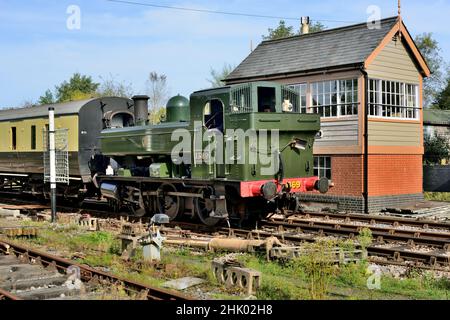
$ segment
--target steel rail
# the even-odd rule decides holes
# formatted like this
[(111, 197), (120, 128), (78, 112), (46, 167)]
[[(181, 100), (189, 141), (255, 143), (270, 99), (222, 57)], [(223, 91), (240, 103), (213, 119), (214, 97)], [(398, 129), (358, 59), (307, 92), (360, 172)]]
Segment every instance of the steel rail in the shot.
[(398, 262), (409, 259), (423, 263), (433, 266), (439, 265), (450, 266), (450, 257), (442, 254), (437, 254), (422, 252), (405, 250), (404, 248), (389, 248), (374, 246), (370, 246), (368, 249), (371, 256), (382, 256), (390, 258)]
[[(405, 218), (374, 215), (329, 213), (317, 212), (307, 212), (303, 214), (296, 213), (292, 216), (286, 219), (273, 217), (268, 220), (277, 221), (305, 221), (305, 219), (310, 219), (314, 217), (318, 218), (322, 218), (326, 221), (314, 221), (315, 223), (334, 224), (325, 222), (329, 219), (340, 219), (345, 220), (341, 224), (349, 223), (357, 221), (370, 224), (370, 225), (381, 224), (389, 224), (396, 230), (400, 231), (399, 227), (414, 227), (424, 229), (438, 229), (450, 232), (450, 223), (444, 222), (439, 222), (431, 220), (415, 220), (411, 218)], [(74, 207), (58, 205), (58, 208), (64, 210), (77, 210), (82, 213), (84, 212), (105, 217), (127, 217), (132, 220), (150, 221), (150, 217), (139, 217), (128, 215), (124, 213), (111, 213), (110, 211), (87, 208)], [(6, 203), (29, 204), (36, 204), (36, 201), (26, 200), (9, 199), (0, 198), (0, 201), (5, 201)], [(422, 234), (435, 234), (437, 238), (443, 233), (427, 230), (423, 231), (416, 231)], [(106, 205), (106, 203), (100, 203), (90, 200), (85, 203), (89, 205)], [(371, 226), (371, 228), (378, 228), (375, 226)]]
[(0, 300), (21, 300), (23, 299), (11, 293), (0, 288)]
[(282, 231), (285, 229), (289, 230), (316, 232), (320, 232), (327, 235), (337, 235), (355, 237), (362, 229), (367, 228), (371, 230), (373, 237), (379, 241), (400, 241), (425, 245), (431, 245), (446, 249), (450, 248), (450, 233), (439, 233), (423, 231), (392, 228), (386, 228), (368, 225), (369, 226), (352, 225), (348, 224), (322, 221), (302, 221), (296, 220), (284, 221), (262, 220), (262, 226), (274, 228)]
[(403, 226), (416, 227), (426, 229), (441, 229), (450, 231), (450, 223), (446, 222), (440, 222), (428, 219), (408, 218), (395, 217), (376, 215), (354, 214), (331, 213), (315, 212), (306, 212), (302, 214), (296, 214), (288, 218), (296, 221), (297, 217), (303, 217), (300, 219), (309, 219), (313, 217), (325, 219), (341, 219), (347, 222), (357, 221), (362, 222), (366, 222), (370, 224), (389, 224), (395, 227)]
[(177, 301), (193, 300), (193, 299), (177, 292), (158, 288), (120, 277), (85, 266), (72, 261), (30, 248), (2, 239), (0, 242), (0, 252), (7, 253), (11, 253), (11, 249), (15, 254), (28, 256), (30, 258), (39, 260), (44, 266), (52, 265), (61, 271), (64, 271), (71, 266), (79, 267), (82, 280), (87, 281), (93, 280), (106, 281), (113, 283), (122, 283), (129, 292), (138, 292), (136, 293), (146, 292), (146, 296), (148, 300), (179, 300)]
[[(224, 235), (240, 237), (248, 239), (266, 239), (270, 237), (278, 237), (284, 241), (288, 241), (297, 245), (306, 242), (315, 242), (317, 241), (316, 237), (297, 234), (295, 232), (275, 230), (276, 231), (260, 230), (254, 230), (232, 229), (222, 227), (210, 228), (209, 229), (205, 226), (200, 226), (196, 224), (188, 223), (175, 223), (180, 227), (196, 232), (202, 233), (200, 232), (216, 233), (220, 235)], [(443, 252), (438, 254), (418, 251), (410, 251), (412, 250), (407, 248), (412, 246), (408, 245), (403, 245), (400, 247), (381, 247), (376, 243), (366, 248), (369, 256), (380, 256), (387, 257), (396, 264), (404, 260), (410, 260), (419, 263), (424, 263), (428, 265), (433, 269), (439, 265), (450, 267), (450, 257), (444, 255)], [(186, 230), (181, 230), (182, 232)]]
[(375, 264), (388, 266), (391, 265), (403, 267), (408, 268), (414, 268), (427, 270), (432, 271), (450, 272), (449, 268), (434, 266), (420, 264), (416, 261), (415, 265), (404, 261), (384, 260), (374, 255), (375, 256), (370, 256), (368, 261)]

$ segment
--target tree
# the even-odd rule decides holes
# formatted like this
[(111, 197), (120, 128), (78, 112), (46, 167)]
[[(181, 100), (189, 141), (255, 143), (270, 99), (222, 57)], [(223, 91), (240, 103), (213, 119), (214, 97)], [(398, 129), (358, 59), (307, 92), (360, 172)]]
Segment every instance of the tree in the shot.
[(128, 98), (133, 95), (131, 83), (128, 83), (117, 81), (111, 73), (107, 78), (100, 77), (102, 82), (96, 92), (96, 96), (101, 97), (121, 97)]
[(53, 94), (50, 90), (48, 88), (42, 97), (41, 95), (38, 101), (39, 105), (53, 104), (55, 102)]
[(449, 110), (450, 110), (450, 75), (447, 79), (447, 83), (445, 88), (439, 93), (438, 93), (434, 104), (436, 108), (440, 109)]
[(446, 137), (445, 137), (438, 134), (430, 136), (424, 136), (424, 144), (425, 150), (424, 159), (427, 164), (440, 164), (442, 160), (450, 158), (450, 146), (448, 141)]
[(160, 75), (153, 71), (149, 75), (147, 82), (147, 88), (151, 110), (156, 110), (160, 108), (165, 106), (169, 96), (167, 85), (167, 79), (166, 75), (162, 74)]
[(229, 64), (225, 63), (220, 71), (214, 70), (212, 67), (210, 70), (210, 74), (211, 78), (206, 80), (211, 84), (211, 88), (215, 88), (224, 86), (225, 84), (222, 80), (226, 78), (235, 68), (235, 67)]
[[(318, 22), (314, 22), (310, 25), (309, 32), (312, 33), (319, 32), (325, 30), (326, 28), (326, 26), (322, 24), (323, 23), (316, 21)], [(301, 32), (302, 31), (299, 31), (299, 35)]]
[[(36, 103), (31, 100), (26, 100), (24, 101), (20, 104), (19, 108), (31, 108), (37, 105), (36, 104)], [(14, 109), (16, 108), (12, 108), (10, 109)]]
[(159, 123), (165, 118), (166, 114), (166, 108), (162, 107), (158, 107), (160, 108), (150, 110), (149, 115), (149, 120), (150, 124), (157, 124)]
[(263, 40), (274, 40), (288, 37), (296, 35), (295, 34), (295, 33), (292, 26), (286, 26), (285, 21), (280, 19), (278, 27), (274, 29), (268, 27), (268, 35), (266, 36), (263, 35)]
[(425, 79), (423, 85), (424, 105), (429, 106), (435, 101), (438, 94), (441, 90), (444, 84), (442, 71), (445, 67), (445, 63), (443, 59), (440, 54), (441, 50), (437, 41), (433, 37), (432, 33), (425, 33), (416, 36), (415, 39), (416, 44), (424, 57), (429, 67), (431, 72), (431, 76)]
[[(285, 21), (281, 20), (280, 22), (279, 20), (279, 24), (276, 29), (269, 28), (268, 31), (268, 35), (263, 35), (263, 40), (274, 40), (302, 34), (301, 33), (301, 28), (296, 32), (294, 31), (294, 27), (292, 26), (286, 26), (286, 25)], [(312, 33), (322, 31), (327, 28), (326, 27), (326, 26), (319, 22), (314, 22), (310, 24), (309, 32)]]
[(64, 102), (83, 99), (88, 98), (95, 96), (96, 91), (99, 87), (99, 83), (95, 83), (90, 76), (83, 75), (76, 73), (70, 78), (69, 82), (65, 81), (60, 85), (56, 87), (56, 94), (57, 102)]

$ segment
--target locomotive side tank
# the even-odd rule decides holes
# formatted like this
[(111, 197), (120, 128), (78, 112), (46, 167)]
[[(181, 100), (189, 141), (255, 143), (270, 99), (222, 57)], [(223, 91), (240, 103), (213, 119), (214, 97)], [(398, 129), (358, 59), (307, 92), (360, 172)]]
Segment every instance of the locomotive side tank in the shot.
[[(160, 213), (167, 213), (172, 220), (184, 214), (198, 218), (207, 225), (217, 224), (221, 219), (237, 219), (239, 223), (264, 216), (270, 212), (282, 212), (287, 209), (298, 209), (299, 205), (295, 193), (318, 190), (324, 193), (328, 191), (329, 181), (313, 176), (313, 146), (315, 137), (320, 129), (320, 117), (316, 114), (301, 114), (298, 94), (291, 88), (272, 82), (254, 82), (239, 85), (199, 91), (192, 94), (189, 101), (179, 96), (172, 98), (167, 105), (167, 120), (157, 125), (143, 124), (128, 128), (104, 130), (101, 134), (101, 146), (103, 155), (111, 159), (110, 165), (115, 169), (113, 175), (99, 177), (102, 193), (118, 211), (125, 206), (137, 215)], [(149, 99), (142, 96), (135, 96), (134, 101), (135, 106)]]

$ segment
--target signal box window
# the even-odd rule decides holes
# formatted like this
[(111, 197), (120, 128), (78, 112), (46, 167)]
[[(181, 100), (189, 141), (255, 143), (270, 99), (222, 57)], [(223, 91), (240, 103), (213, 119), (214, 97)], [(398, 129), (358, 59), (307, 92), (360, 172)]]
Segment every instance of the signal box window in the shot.
[(32, 150), (36, 150), (36, 126), (34, 125), (32, 126), (31, 127), (31, 148)]
[(276, 112), (275, 106), (276, 102), (276, 93), (275, 88), (267, 87), (258, 87), (258, 112)]
[(314, 175), (320, 178), (325, 177), (331, 180), (331, 157), (317, 156), (319, 157), (314, 157)]
[(11, 148), (12, 150), (16, 150), (17, 148), (17, 132), (16, 127), (12, 127), (11, 130)]

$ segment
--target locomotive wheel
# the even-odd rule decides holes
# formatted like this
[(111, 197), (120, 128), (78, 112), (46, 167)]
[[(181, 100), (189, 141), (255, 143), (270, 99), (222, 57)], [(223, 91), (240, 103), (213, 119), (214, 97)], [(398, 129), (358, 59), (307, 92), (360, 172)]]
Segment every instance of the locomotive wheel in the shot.
[(221, 220), (221, 219), (210, 217), (211, 212), (214, 210), (214, 204), (213, 202), (210, 198), (209, 200), (210, 192), (206, 190), (204, 191), (200, 191), (203, 193), (203, 197), (196, 197), (194, 200), (195, 210), (196, 214), (202, 223), (203, 223), (208, 226), (214, 226), (218, 224)]
[(158, 200), (157, 202), (160, 213), (165, 213), (169, 218), (171, 222), (176, 219), (178, 215), (184, 211), (184, 199), (178, 196), (168, 195), (167, 196), (167, 192), (177, 192), (176, 187), (172, 184), (165, 183), (160, 186), (157, 191), (158, 195)]
[(131, 210), (133, 214), (133, 216), (138, 217), (143, 217), (146, 213), (146, 212), (145, 208), (134, 208), (132, 205)]

